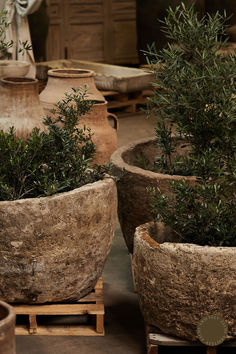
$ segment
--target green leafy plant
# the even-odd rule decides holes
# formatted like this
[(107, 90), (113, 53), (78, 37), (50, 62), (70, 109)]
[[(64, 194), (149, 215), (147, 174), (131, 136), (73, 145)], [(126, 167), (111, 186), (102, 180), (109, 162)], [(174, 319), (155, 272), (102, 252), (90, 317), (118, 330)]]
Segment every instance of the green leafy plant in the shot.
[(7, 11), (4, 9), (0, 11), (0, 51), (1, 55), (0, 56), (4, 56), (8, 49), (13, 46), (13, 41), (7, 41), (6, 38), (6, 31), (10, 24), (7, 20)]
[(8, 133), (0, 131), (0, 200), (14, 200), (16, 199), (51, 195), (60, 192), (68, 191), (86, 184), (102, 179), (109, 170), (110, 166), (90, 166), (92, 158), (95, 152), (95, 144), (93, 143), (90, 130), (86, 127), (78, 128), (78, 117), (89, 111), (94, 102), (85, 100), (86, 92), (74, 90), (71, 94), (66, 94), (64, 99), (57, 104), (52, 112), (54, 118), (47, 116), (44, 123), (47, 128), (47, 132), (41, 132), (35, 128), (27, 140), (17, 139), (14, 133), (13, 126)]
[(161, 153), (155, 163), (159, 171), (170, 174), (189, 175), (197, 175), (196, 180), (192, 184), (182, 181), (171, 185), (173, 197), (163, 196), (159, 189), (153, 190), (152, 207), (155, 220), (164, 222), (178, 234), (182, 242), (196, 243), (201, 245), (228, 246), (236, 246), (236, 229), (235, 225), (236, 205), (236, 180), (235, 176), (236, 158), (236, 103), (235, 86), (236, 64), (234, 54), (223, 57), (219, 55), (218, 51), (224, 44), (222, 37), (225, 33), (225, 17), (217, 13), (213, 16), (207, 15), (200, 20), (192, 7), (187, 9), (183, 3), (174, 10), (170, 7), (163, 26), (167, 37), (175, 41), (158, 54), (153, 47), (148, 53), (148, 62), (155, 74), (154, 95), (150, 100), (149, 111), (158, 115), (158, 122), (156, 127), (157, 145)]
[[(165, 20), (164, 31), (168, 37), (175, 42), (158, 53), (152, 47), (147, 54), (148, 62), (155, 75), (154, 94), (149, 103), (149, 112), (157, 114), (158, 120), (156, 128), (157, 144), (161, 151), (158, 167), (162, 172), (173, 174), (198, 174), (192, 161), (201, 156), (203, 151), (207, 151), (210, 147), (219, 154), (215, 154), (216, 162), (229, 167), (235, 157), (236, 145), (235, 137), (236, 133), (235, 113), (236, 109), (235, 83), (236, 67), (236, 59), (234, 55), (223, 57), (217, 53), (225, 43), (220, 37), (225, 33), (225, 22), (226, 18), (217, 12), (214, 16), (207, 15), (200, 20), (193, 8), (187, 9), (183, 3), (175, 9), (169, 8), (168, 15)], [(178, 152), (179, 143), (176, 142), (179, 138), (183, 139), (182, 145), (188, 148), (189, 152), (188, 156), (183, 156), (182, 151)], [(172, 138), (177, 135), (177, 140)]]
[[(8, 10), (2, 9), (0, 12), (0, 57), (4, 57), (3, 58), (7, 57), (7, 53), (8, 49), (12, 47), (14, 43), (13, 40), (9, 41), (7, 41), (6, 34), (6, 32), (10, 24), (7, 19)], [(26, 51), (32, 50), (32, 46), (28, 43), (28, 40), (24, 41), (19, 40), (18, 43), (18, 51), (19, 53), (23, 53)]]

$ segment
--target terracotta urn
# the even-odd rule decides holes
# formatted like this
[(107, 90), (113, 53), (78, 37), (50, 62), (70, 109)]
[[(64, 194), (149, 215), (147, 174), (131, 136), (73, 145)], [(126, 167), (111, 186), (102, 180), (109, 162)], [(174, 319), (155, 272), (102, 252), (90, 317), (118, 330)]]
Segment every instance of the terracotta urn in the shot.
[(34, 79), (19, 77), (5, 77), (0, 80), (0, 128), (6, 132), (9, 131), (10, 127), (14, 126), (17, 137), (25, 139), (31, 134), (33, 128), (38, 127), (41, 131), (46, 129), (43, 123), (43, 119), (45, 114), (39, 100), (38, 89), (38, 80)]
[[(81, 116), (79, 120), (79, 128), (85, 126), (91, 129), (91, 133), (93, 134), (92, 139), (96, 146), (96, 153), (92, 163), (100, 164), (109, 163), (110, 161), (110, 157), (117, 148), (117, 137), (118, 121), (117, 117), (113, 114), (107, 111), (107, 102), (100, 103), (94, 104), (90, 112), (86, 114)], [(113, 127), (110, 125), (109, 120), (113, 120)]]
[[(195, 176), (187, 177), (175, 175), (170, 175), (154, 172), (138, 167), (136, 160), (139, 155), (146, 156), (150, 161), (154, 161), (156, 155), (158, 155), (158, 150), (155, 137), (142, 139), (130, 144), (124, 146), (115, 151), (111, 157), (111, 162), (114, 166), (114, 172), (120, 177), (117, 183), (118, 195), (118, 214), (121, 227), (128, 249), (131, 254), (133, 251), (133, 241), (135, 229), (138, 226), (151, 220), (150, 195), (147, 190), (147, 187), (159, 187), (162, 193), (166, 195), (171, 195), (170, 182), (173, 181), (179, 181), (184, 178), (190, 182), (195, 182)], [(121, 172), (125, 170), (125, 174)]]
[(0, 354), (14, 354), (16, 353), (15, 348), (15, 337), (14, 333), (15, 329), (15, 321), (16, 315), (14, 310), (11, 306), (6, 303), (2, 301), (0, 301)]
[(146, 323), (156, 326), (164, 333), (194, 341), (198, 340), (197, 327), (201, 320), (208, 316), (216, 315), (228, 325), (227, 339), (236, 339), (236, 318), (235, 314), (236, 278), (236, 247), (223, 247), (201, 246), (195, 244), (179, 243), (173, 232), (162, 223), (155, 223), (151, 222), (140, 226), (136, 229), (134, 243), (133, 264), (138, 295), (142, 313)]
[(0, 299), (12, 303), (74, 302), (87, 294), (92, 290), (101, 274), (110, 249), (116, 224), (117, 201), (116, 186), (113, 178), (107, 177), (102, 180), (81, 187), (68, 192), (62, 193), (47, 197), (42, 197), (0, 202), (0, 248), (1, 252), (0, 263)]
[(22, 77), (26, 76), (29, 70), (30, 66), (29, 62), (13, 60), (0, 60), (0, 78), (3, 77)]
[(53, 106), (65, 97), (65, 93), (71, 93), (73, 88), (77, 89), (87, 87), (87, 92), (86, 99), (100, 102), (104, 102), (105, 100), (103, 96), (97, 88), (96, 88), (94, 80), (94, 72), (90, 70), (70, 68), (65, 69), (52, 69), (48, 71), (48, 80), (47, 84), (45, 88), (40, 94), (40, 100), (46, 114), (50, 114), (50, 110), (56, 107)]

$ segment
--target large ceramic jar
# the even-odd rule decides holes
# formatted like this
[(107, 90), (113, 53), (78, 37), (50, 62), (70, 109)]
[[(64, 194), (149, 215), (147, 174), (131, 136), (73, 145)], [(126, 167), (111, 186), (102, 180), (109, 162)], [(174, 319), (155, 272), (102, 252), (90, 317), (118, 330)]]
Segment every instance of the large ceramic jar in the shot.
[(94, 71), (88, 70), (71, 68), (69, 69), (53, 69), (48, 71), (48, 81), (46, 86), (44, 90), (40, 94), (40, 100), (43, 107), (46, 113), (49, 114), (51, 109), (55, 108), (54, 105), (61, 100), (65, 98), (65, 93), (71, 93), (73, 88), (77, 89), (87, 87), (87, 94), (86, 99), (101, 102), (105, 101), (104, 97), (96, 87), (94, 81)]
[(73, 302), (89, 293), (93, 288), (101, 274), (110, 249), (113, 236), (116, 225), (117, 199), (115, 182), (112, 178), (107, 177), (102, 180), (81, 187), (68, 192), (62, 193), (47, 197), (42, 197), (0, 202), (0, 299), (12, 303)]
[(19, 77), (5, 77), (0, 80), (0, 128), (6, 132), (9, 131), (10, 127), (14, 126), (17, 137), (25, 139), (31, 134), (33, 128), (36, 127), (42, 130), (46, 130), (43, 121), (45, 114), (39, 100), (38, 89), (38, 80), (34, 79)]
[[(92, 163), (103, 164), (110, 161), (110, 157), (117, 148), (117, 138), (118, 120), (116, 116), (112, 113), (108, 113), (107, 108), (107, 102), (102, 103), (94, 104), (90, 112), (86, 114), (81, 116), (79, 120), (79, 126), (82, 127), (85, 125), (91, 130), (93, 142), (96, 144), (96, 153)], [(113, 120), (113, 126), (110, 125), (109, 120)]]
[(223, 247), (201, 246), (193, 244), (179, 242), (173, 232), (162, 223), (155, 223), (151, 222), (140, 226), (135, 230), (133, 262), (136, 283), (141, 309), (146, 323), (156, 326), (164, 333), (194, 341), (198, 339), (197, 328), (201, 320), (207, 316), (220, 316), (228, 326), (227, 339), (236, 339), (236, 314), (235, 310), (236, 290), (236, 247)]
[[(138, 226), (151, 220), (150, 195), (147, 190), (147, 187), (159, 187), (162, 193), (166, 195), (171, 195), (170, 181), (179, 181), (185, 178), (188, 182), (195, 181), (195, 177), (185, 177), (178, 175), (171, 175), (155, 172), (141, 168), (137, 165), (137, 160), (141, 155), (146, 157), (152, 162), (158, 154), (158, 150), (155, 137), (152, 137), (139, 140), (133, 143), (124, 146), (115, 151), (111, 157), (111, 161), (114, 166), (115, 171), (120, 177), (117, 184), (118, 194), (118, 214), (121, 227), (128, 249), (131, 254), (133, 251), (133, 241), (135, 229)], [(125, 174), (121, 172), (125, 170)]]
[(16, 317), (14, 309), (9, 305), (6, 303), (2, 301), (0, 301), (0, 354), (14, 354), (16, 353), (15, 348), (15, 337), (14, 333), (15, 327), (15, 319)]

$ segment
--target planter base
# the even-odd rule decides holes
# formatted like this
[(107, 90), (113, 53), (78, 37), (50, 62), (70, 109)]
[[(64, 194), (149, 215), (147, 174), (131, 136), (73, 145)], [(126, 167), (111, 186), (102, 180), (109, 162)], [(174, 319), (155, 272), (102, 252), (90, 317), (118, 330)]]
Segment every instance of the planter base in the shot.
[[(17, 315), (29, 315), (29, 325), (16, 325), (15, 332), (16, 335), (52, 335), (95, 336), (104, 336), (104, 312), (103, 287), (102, 278), (100, 277), (94, 289), (86, 296), (75, 303), (71, 304), (58, 304), (36, 305), (12, 305)], [(92, 314), (96, 316), (95, 325), (81, 324), (72, 325), (64, 324), (54, 324), (50, 325), (46, 324), (38, 326), (36, 315), (43, 316), (43, 315), (56, 317), (58, 315), (74, 316), (75, 315), (83, 315), (88, 314), (90, 318)]]
[[(186, 340), (181, 339), (167, 335), (163, 334), (158, 328), (152, 326), (146, 325), (146, 336), (147, 350), (147, 354), (158, 354), (158, 346), (173, 347), (205, 347), (201, 342), (194, 342)], [(229, 348), (236, 347), (236, 339), (235, 341), (231, 341), (229, 342), (223, 343), (220, 347)], [(206, 353), (207, 354), (217, 354), (217, 349), (218, 347), (206, 347)], [(191, 352), (191, 349), (188, 351)]]

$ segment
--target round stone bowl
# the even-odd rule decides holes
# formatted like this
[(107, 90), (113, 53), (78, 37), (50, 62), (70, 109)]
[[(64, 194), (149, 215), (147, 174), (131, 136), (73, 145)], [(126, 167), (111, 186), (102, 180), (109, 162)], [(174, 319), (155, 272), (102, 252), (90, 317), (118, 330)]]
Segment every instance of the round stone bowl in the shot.
[(93, 289), (102, 271), (109, 252), (116, 224), (117, 200), (116, 186), (114, 180), (108, 177), (97, 182), (86, 185), (68, 192), (57, 194), (53, 196), (0, 202), (0, 247), (1, 251), (0, 266), (0, 299), (12, 303), (74, 302), (87, 294)]
[(170, 182), (183, 180), (184, 179), (190, 183), (196, 181), (194, 176), (187, 177), (176, 175), (171, 175), (154, 172), (139, 167), (136, 161), (138, 156), (142, 155), (146, 157), (151, 161), (154, 161), (155, 156), (158, 155), (158, 150), (156, 144), (156, 137), (149, 137), (124, 146), (115, 151), (111, 157), (111, 162), (114, 166), (114, 173), (118, 175), (119, 179), (117, 184), (118, 196), (118, 214), (121, 227), (124, 238), (129, 251), (131, 254), (133, 251), (133, 242), (135, 230), (136, 227), (151, 220), (150, 195), (147, 190), (148, 187), (159, 187), (162, 193), (163, 194), (168, 196), (172, 194), (170, 186)]
[(6, 303), (2, 301), (0, 301), (0, 353), (5, 354), (15, 354), (15, 337), (14, 333), (15, 327), (15, 321), (16, 315), (14, 310), (11, 306)]
[(236, 339), (236, 247), (214, 247), (183, 243), (179, 243), (172, 231), (163, 224), (150, 222), (140, 226), (136, 229), (134, 243), (133, 263), (137, 289), (141, 310), (146, 323), (156, 326), (164, 333), (193, 341), (198, 340), (197, 327), (201, 319), (209, 315), (216, 315), (221, 316), (228, 326), (228, 332), (227, 339)]

